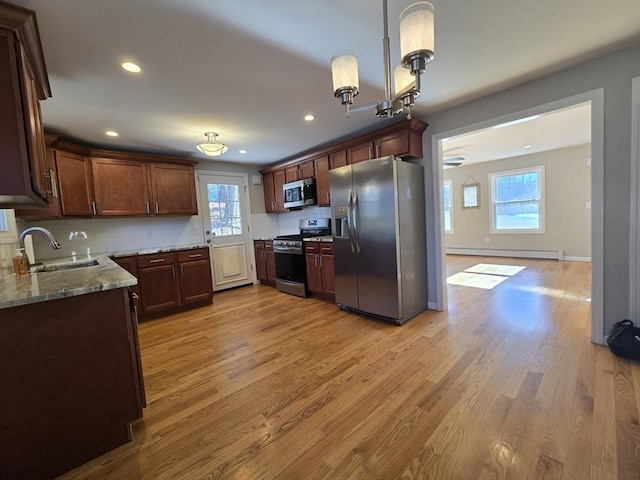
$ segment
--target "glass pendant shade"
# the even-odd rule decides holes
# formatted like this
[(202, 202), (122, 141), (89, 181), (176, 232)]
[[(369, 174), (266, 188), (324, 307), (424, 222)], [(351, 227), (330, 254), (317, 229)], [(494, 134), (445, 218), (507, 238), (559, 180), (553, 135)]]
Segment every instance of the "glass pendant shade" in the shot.
[(359, 83), (357, 57), (352, 53), (344, 53), (332, 57), (331, 66), (334, 92), (344, 88), (359, 89)]
[(415, 78), (416, 77), (412, 76), (409, 70), (401, 65), (397, 65), (394, 69), (394, 77), (395, 95), (397, 96), (410, 85), (414, 82)]
[(202, 153), (208, 156), (218, 156), (226, 152), (228, 148), (225, 144), (221, 144), (217, 142), (216, 138), (218, 134), (214, 132), (206, 132), (205, 134), (207, 137), (207, 142), (203, 143), (197, 145), (197, 149)]
[(434, 48), (434, 9), (433, 5), (427, 2), (418, 2), (406, 8), (400, 16), (400, 35), (401, 57), (404, 61), (406, 57), (421, 51), (428, 52), (433, 56)]

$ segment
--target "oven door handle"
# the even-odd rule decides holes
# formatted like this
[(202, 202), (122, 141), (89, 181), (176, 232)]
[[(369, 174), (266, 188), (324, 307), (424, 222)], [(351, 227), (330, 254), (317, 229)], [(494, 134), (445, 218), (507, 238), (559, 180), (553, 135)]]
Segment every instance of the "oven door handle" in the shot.
[(291, 254), (300, 254), (302, 250), (298, 247), (291, 247), (281, 246), (283, 247), (277, 246), (279, 247), (274, 247), (274, 252), (276, 253)]

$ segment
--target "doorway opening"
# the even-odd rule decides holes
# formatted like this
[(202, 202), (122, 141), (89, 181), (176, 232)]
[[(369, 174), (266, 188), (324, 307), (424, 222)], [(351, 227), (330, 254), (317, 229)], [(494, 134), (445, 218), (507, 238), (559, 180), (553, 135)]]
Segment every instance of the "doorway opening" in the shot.
[[(546, 246), (538, 248), (535, 242), (545, 236), (551, 239), (546, 227), (550, 209), (558, 203), (557, 199), (542, 206), (536, 196), (515, 194), (506, 186), (518, 182), (536, 184), (535, 175), (527, 170), (537, 165), (520, 164), (512, 169), (496, 169), (503, 175), (495, 175), (502, 183), (492, 180), (487, 169), (475, 164), (473, 160), (488, 156), (499, 160), (517, 156), (520, 161), (533, 159), (534, 155), (514, 155), (513, 150), (508, 155), (498, 156), (490, 152), (489, 143), (474, 150), (471, 145), (483, 137), (490, 138), (499, 136), (500, 130), (513, 129), (513, 134), (507, 137), (515, 143), (510, 148), (533, 151), (536, 143), (541, 145), (544, 138), (539, 132), (533, 140), (524, 141), (516, 134), (518, 130), (526, 130), (540, 120), (573, 115), (583, 118), (582, 126), (588, 133), (589, 146), (584, 147), (583, 163), (589, 185), (581, 186), (589, 192), (589, 198), (581, 200), (581, 207), (591, 231), (582, 234), (583, 245), (567, 252), (567, 259), (591, 261), (591, 341), (603, 344), (604, 337), (602, 311), (603, 247), (603, 90), (594, 91), (439, 134), (433, 136), (433, 157), (438, 160), (432, 164), (433, 185), (437, 209), (434, 213), (437, 234), (435, 238), (436, 264), (436, 310), (447, 309), (446, 252), (511, 257), (518, 250), (525, 250), (523, 256), (535, 256), (535, 250), (543, 250), (541, 258), (565, 259), (563, 248)], [(462, 243), (449, 242), (445, 230), (458, 231), (469, 222), (482, 221), (485, 229), (466, 250)], [(476, 185), (471, 191), (475, 195), (471, 206), (476, 210), (455, 208), (456, 201), (462, 208), (467, 201), (458, 190), (464, 191), (465, 185)], [(452, 175), (445, 175), (445, 170), (460, 169), (464, 178), (445, 183)], [(571, 195), (572, 184), (567, 184), (561, 195)], [(461, 218), (461, 212), (472, 214), (456, 222), (456, 211)], [(548, 183), (550, 179), (543, 169), (540, 178)], [(499, 227), (507, 225), (507, 231), (501, 232)], [(526, 232), (530, 228), (536, 228), (536, 233)], [(467, 163), (467, 176), (462, 168)], [(564, 149), (572, 149), (569, 145), (560, 146)], [(517, 242), (509, 246), (508, 239)], [(479, 213), (484, 204), (484, 213)]]

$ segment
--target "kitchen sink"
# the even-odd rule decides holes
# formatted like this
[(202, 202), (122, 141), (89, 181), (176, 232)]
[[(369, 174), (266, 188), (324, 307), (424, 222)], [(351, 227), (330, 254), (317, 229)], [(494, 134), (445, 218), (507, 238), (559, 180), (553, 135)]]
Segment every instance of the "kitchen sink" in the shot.
[(37, 267), (36, 266), (35, 272), (49, 272), (63, 270), (74, 269), (92, 266), (98, 265), (99, 263), (97, 259), (90, 259), (92, 260), (76, 261), (69, 261), (57, 263), (51, 263)]

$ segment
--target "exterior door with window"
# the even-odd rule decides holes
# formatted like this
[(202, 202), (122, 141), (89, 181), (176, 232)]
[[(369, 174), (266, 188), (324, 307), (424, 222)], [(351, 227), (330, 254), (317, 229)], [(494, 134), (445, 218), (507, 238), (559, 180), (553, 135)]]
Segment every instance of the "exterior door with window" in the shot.
[(216, 291), (252, 283), (252, 279), (250, 275), (250, 253), (252, 246), (248, 224), (247, 175), (213, 175), (199, 174), (198, 179), (204, 236), (206, 243), (210, 246), (214, 289)]

